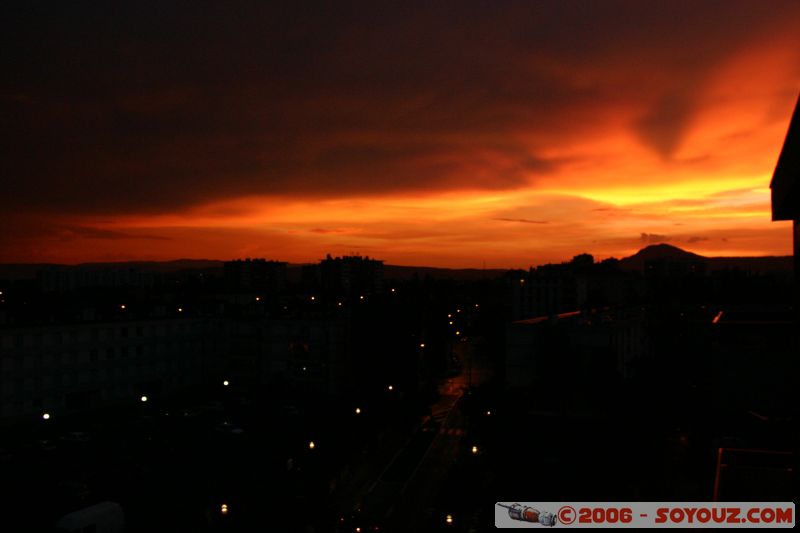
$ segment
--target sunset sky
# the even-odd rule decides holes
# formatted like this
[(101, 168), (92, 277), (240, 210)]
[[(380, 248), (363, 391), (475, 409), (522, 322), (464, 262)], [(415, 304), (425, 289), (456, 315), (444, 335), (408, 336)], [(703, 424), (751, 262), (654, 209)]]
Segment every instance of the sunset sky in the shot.
[(32, 2), (0, 9), (0, 185), (0, 262), (62, 262), (255, 257), (308, 263), (330, 255), (357, 253), (404, 265), (509, 268), (566, 260), (579, 253), (623, 257), (648, 244), (666, 242), (703, 255), (791, 255), (791, 223), (770, 221), (769, 184), (800, 89), (800, 1), (569, 2), (551, 0), (511, 2), (201, 2)]

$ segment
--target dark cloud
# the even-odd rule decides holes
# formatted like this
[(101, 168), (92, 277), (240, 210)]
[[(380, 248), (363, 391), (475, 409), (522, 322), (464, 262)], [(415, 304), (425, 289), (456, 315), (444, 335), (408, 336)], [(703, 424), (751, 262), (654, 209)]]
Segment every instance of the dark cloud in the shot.
[(436, 4), (227, 2), (220, 4), (195, 3), (19, 4), (0, 11), (0, 136), (3, 140), (0, 156), (0, 209), (68, 213), (168, 212), (196, 204), (254, 194), (325, 197), (458, 188), (513, 189), (559, 170), (564, 162), (547, 157), (547, 146), (587, 136), (612, 108), (628, 106), (642, 111), (635, 128), (643, 142), (667, 159), (677, 149), (695, 112), (696, 88), (715, 67), (744, 48), (773, 25), (800, 15), (797, 3), (740, 1), (686, 3), (598, 2), (575, 1)]
[(640, 244), (644, 246), (645, 245), (649, 245), (661, 243), (669, 241), (670, 237), (666, 235), (653, 234), (647, 233), (640, 233)]
[(662, 96), (637, 123), (637, 129), (641, 136), (643, 141), (650, 146), (665, 159), (670, 158), (679, 145), (693, 115), (694, 103), (692, 96), (695, 87), (690, 86), (676, 91), (670, 91)]
[(149, 234), (135, 234), (99, 228), (74, 226), (64, 227), (60, 233), (60, 237), (65, 238), (87, 238), (92, 239), (115, 240), (140, 239), (147, 240), (172, 240), (168, 237)]
[(531, 220), (522, 218), (518, 219), (510, 218), (494, 218), (493, 220), (501, 221), (514, 222), (530, 224), (547, 224), (550, 222), (546, 221), (536, 220)]

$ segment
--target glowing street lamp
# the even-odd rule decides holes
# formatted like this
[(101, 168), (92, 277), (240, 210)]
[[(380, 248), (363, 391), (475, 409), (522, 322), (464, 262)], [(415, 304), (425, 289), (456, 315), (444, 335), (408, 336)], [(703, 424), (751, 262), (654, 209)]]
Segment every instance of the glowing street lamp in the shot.
[(228, 506), (227, 504), (223, 504), (220, 506), (220, 510), (221, 514), (225, 515), (228, 514)]
[(446, 517), (445, 522), (449, 525), (451, 525), (453, 523), (453, 519), (452, 515), (448, 514)]
[(148, 397), (145, 395), (144, 395), (140, 397), (140, 401), (143, 403), (147, 402), (148, 401)]
[(310, 441), (308, 445), (309, 449), (315, 449), (316, 445), (314, 441)]
[(478, 447), (473, 445), (471, 451), (473, 455), (477, 455), (478, 451)]
[(361, 410), (358, 406), (355, 410), (355, 414), (357, 414), (357, 415), (361, 414)]
[(420, 348), (425, 348), (426, 344), (425, 346), (425, 343), (420, 343)]
[(45, 420), (49, 420), (50, 418), (50, 414), (46, 412), (42, 414), (42, 419)]
[(230, 382), (228, 380), (224, 380), (223, 382), (223, 386), (225, 386), (225, 387), (229, 386)]
[(389, 384), (391, 385), (387, 385), (389, 386), (387, 387), (389, 391), (393, 391), (393, 385)]

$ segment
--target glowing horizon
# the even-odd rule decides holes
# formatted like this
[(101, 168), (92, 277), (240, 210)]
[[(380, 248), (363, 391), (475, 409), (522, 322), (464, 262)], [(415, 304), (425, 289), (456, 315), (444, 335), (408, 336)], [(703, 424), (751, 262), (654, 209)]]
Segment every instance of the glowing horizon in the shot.
[[(13, 121), (3, 208), (5, 230), (0, 237), (0, 261), (73, 263), (140, 260), (264, 258), (300, 263), (312, 263), (327, 255), (358, 253), (401, 265), (482, 268), (525, 268), (589, 253), (598, 258), (626, 256), (649, 244), (664, 242), (707, 256), (792, 255), (791, 223), (771, 223), (769, 184), (800, 89), (800, 51), (796, 37), (800, 5), (786, 2), (756, 11), (752, 4), (732, 2), (714, 27), (707, 23), (716, 6), (700, 3), (681, 14), (678, 27), (666, 22), (678, 7), (644, 8), (625, 6), (649, 31), (642, 32), (620, 20), (613, 10), (589, 6), (576, 11), (554, 5), (506, 6), (463, 21), (465, 28), (432, 31), (451, 15), (432, 7), (405, 18), (367, 12), (386, 35), (372, 33), (347, 19), (332, 27), (322, 24), (303, 49), (276, 56), (261, 51), (292, 41), (278, 24), (269, 34), (242, 31), (241, 43), (223, 26), (219, 43), (204, 34), (185, 43), (169, 32), (141, 42), (135, 25), (123, 29), (122, 66), (89, 49), (87, 71), (66, 72), (49, 65), (45, 84), (23, 71), (0, 96)], [(578, 47), (572, 34), (551, 25), (553, 19), (565, 27), (596, 19)], [(119, 82), (128, 67), (139, 74), (143, 88)], [(200, 50), (198, 63), (187, 63), (183, 47)], [(61, 36), (46, 42), (55, 49), (68, 49)], [(162, 54), (157, 58), (135, 55), (151, 47)], [(90, 98), (81, 96), (85, 86), (97, 87)], [(518, 27), (519, 38), (497, 28)], [(416, 45), (432, 54), (409, 53)]]

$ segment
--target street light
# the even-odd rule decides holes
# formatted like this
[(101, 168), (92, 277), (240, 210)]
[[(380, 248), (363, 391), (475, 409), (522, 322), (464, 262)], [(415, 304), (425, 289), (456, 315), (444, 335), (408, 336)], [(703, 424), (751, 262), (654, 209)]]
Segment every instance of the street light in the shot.
[(425, 346), (425, 343), (420, 343), (420, 348), (425, 348), (426, 344)]
[(313, 450), (316, 446), (314, 441), (310, 441), (308, 445), (309, 449), (311, 449)]
[(393, 390), (393, 385), (388, 385), (388, 390), (391, 391)]
[(49, 420), (50, 418), (50, 414), (46, 412), (42, 414), (42, 419), (45, 420)]
[(142, 395), (144, 396), (141, 396), (140, 401), (143, 402), (143, 403), (148, 401), (148, 397), (146, 395)]
[(478, 451), (478, 447), (473, 445), (471, 450), (473, 455), (477, 455)]
[(228, 380), (224, 380), (223, 382), (223, 386), (227, 387), (230, 384)]
[(228, 506), (227, 504), (223, 504), (220, 506), (220, 510), (221, 514), (226, 515), (228, 512)]
[(448, 525), (450, 525), (453, 523), (453, 519), (452, 515), (448, 514), (445, 520)]
[(358, 406), (355, 410), (356, 415), (361, 414), (361, 410)]

